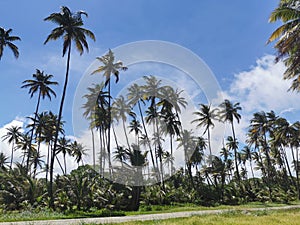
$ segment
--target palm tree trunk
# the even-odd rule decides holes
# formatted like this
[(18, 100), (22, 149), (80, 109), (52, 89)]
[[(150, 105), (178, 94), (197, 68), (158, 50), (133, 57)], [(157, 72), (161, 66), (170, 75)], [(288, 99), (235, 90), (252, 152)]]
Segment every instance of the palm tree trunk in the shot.
[(111, 130), (111, 83), (109, 78), (108, 89), (109, 100), (108, 113), (108, 136), (107, 145), (108, 157), (109, 171), (109, 175), (111, 178), (112, 174), (112, 170), (111, 157), (111, 150), (110, 146), (111, 136), (110, 138)]
[(153, 152), (150, 141), (147, 130), (146, 128), (144, 119), (141, 108), (140, 101), (138, 101), (138, 106), (142, 122), (143, 127), (146, 137), (148, 145), (150, 152), (151, 159), (153, 166), (153, 168), (155, 172), (157, 177), (157, 181), (159, 181), (159, 178), (157, 174), (158, 171), (156, 166), (155, 163)]
[(65, 79), (62, 96), (60, 105), (57, 123), (55, 132), (55, 136), (54, 143), (53, 152), (51, 156), (50, 165), (50, 178), (48, 192), (49, 190), (50, 204), (50, 208), (54, 209), (54, 205), (53, 186), (53, 173), (55, 157), (56, 150), (59, 133), (59, 130), (62, 117), (62, 113), (63, 109), (64, 101), (66, 94), (67, 86), (68, 82), (70, 63), (71, 49), (71, 45), (70, 43), (68, 50), (67, 65)]
[(126, 120), (122, 119), (122, 123), (125, 136), (128, 147), (129, 151), (131, 149), (128, 137), (126, 130), (125, 121)]
[(298, 195), (299, 200), (300, 198), (300, 194), (299, 181), (298, 166), (298, 152), (295, 158), (294, 149), (292, 145), (290, 145), (291, 150), (292, 154), (293, 162), (294, 162), (294, 166), (296, 174), (296, 187)]
[(35, 126), (37, 115), (40, 103), (41, 91), (39, 91), (38, 99), (35, 112), (34, 121), (31, 133), (29, 145), (28, 152), (26, 167), (27, 173), (30, 173), (29, 163), (31, 154), (32, 147), (32, 143), (33, 137)]
[(14, 153), (14, 140), (12, 144), (11, 156), (10, 167), (10, 171), (12, 168), (13, 161)]
[(93, 165), (94, 171), (96, 166), (96, 160), (95, 162), (96, 158), (95, 149), (95, 144), (94, 135), (93, 128), (91, 128), (92, 141), (92, 145), (93, 157)]
[[(237, 150), (235, 147), (234, 150), (235, 164), (237, 176), (238, 181), (240, 181), (240, 176), (238, 167), (237, 156)], [(234, 128), (233, 121), (231, 121), (231, 125), (233, 137), (233, 141), (235, 145), (236, 142), (235, 132)]]

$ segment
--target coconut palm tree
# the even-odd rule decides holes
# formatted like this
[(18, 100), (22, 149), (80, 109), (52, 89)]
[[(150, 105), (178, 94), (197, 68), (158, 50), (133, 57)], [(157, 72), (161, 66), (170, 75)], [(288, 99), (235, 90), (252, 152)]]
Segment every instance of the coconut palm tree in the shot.
[[(133, 108), (137, 103), (139, 111), (145, 136), (145, 140), (148, 146), (150, 152), (151, 160), (153, 167), (157, 174), (157, 167), (155, 163), (153, 150), (151, 144), (147, 129), (141, 105), (142, 102), (144, 106), (145, 104), (146, 94), (145, 90), (145, 86), (139, 86), (138, 84), (134, 83), (128, 88), (128, 92), (127, 97), (129, 103)], [(159, 178), (156, 179), (159, 181)]]
[(140, 201), (141, 190), (143, 178), (142, 175), (142, 168), (146, 165), (147, 159), (147, 152), (142, 153), (139, 147), (139, 146), (133, 144), (130, 150), (128, 149), (126, 153), (131, 165), (135, 171), (136, 177), (135, 175), (136, 180), (135, 184), (132, 188), (132, 197), (130, 206), (130, 210), (136, 211), (139, 209)]
[(2, 151), (0, 154), (0, 171), (7, 171), (7, 165), (10, 163), (6, 160), (8, 160), (8, 158)]
[(83, 11), (79, 11), (73, 14), (70, 9), (66, 6), (62, 6), (60, 13), (53, 13), (49, 16), (44, 19), (45, 21), (49, 21), (53, 22), (59, 26), (54, 28), (45, 41), (44, 44), (51, 40), (56, 40), (62, 37), (64, 41), (63, 42), (63, 57), (67, 52), (67, 62), (65, 78), (64, 84), (63, 91), (60, 104), (58, 117), (55, 135), (54, 145), (53, 149), (54, 153), (52, 158), (50, 162), (50, 182), (49, 187), (50, 205), (53, 209), (54, 205), (53, 190), (53, 175), (54, 157), (57, 145), (58, 138), (59, 132), (59, 125), (61, 121), (64, 101), (66, 94), (67, 87), (69, 76), (71, 53), (72, 42), (74, 42), (78, 51), (82, 55), (85, 48), (88, 52), (88, 44), (85, 36), (91, 37), (90, 38), (95, 41), (95, 37), (93, 33), (89, 30), (83, 28), (84, 23), (80, 15), (89, 15)]
[(132, 120), (131, 120), (129, 125), (128, 127), (129, 129), (129, 133), (134, 132), (135, 136), (136, 136), (136, 144), (139, 145), (139, 137), (140, 139), (139, 134), (143, 133), (142, 132), (142, 126), (137, 118), (135, 114), (133, 117), (132, 115)]
[(201, 106), (199, 111), (192, 113), (198, 117), (198, 118), (193, 120), (191, 123), (197, 123), (197, 127), (204, 127), (204, 131), (203, 134), (207, 133), (208, 140), (208, 144), (209, 150), (210, 155), (212, 155), (211, 142), (210, 128), (213, 128), (214, 126), (213, 120), (215, 120), (217, 115), (216, 113), (216, 109), (212, 109), (211, 106), (211, 105), (200, 104), (200, 106)]
[(0, 27), (0, 61), (3, 55), (4, 47), (8, 46), (12, 51), (16, 59), (17, 58), (19, 57), (19, 52), (18, 47), (14, 44), (13, 43), (14, 41), (21, 40), (20, 37), (16, 36), (11, 36), (12, 29), (5, 30), (4, 28)]
[[(20, 87), (23, 88), (29, 88), (30, 99), (31, 98), (32, 98), (34, 94), (38, 93), (38, 97), (35, 112), (35, 117), (33, 121), (33, 125), (30, 138), (30, 146), (29, 144), (30, 147), (32, 142), (35, 126), (36, 116), (37, 116), (39, 108), (41, 98), (43, 98), (48, 97), (51, 101), (51, 95), (55, 96), (56, 98), (56, 94), (50, 86), (51, 85), (58, 85), (58, 82), (50, 80), (53, 78), (53, 75), (44, 74), (44, 72), (39, 70), (40, 69), (36, 69), (36, 73), (34, 74), (33, 75), (33, 79), (31, 79), (23, 81), (23, 86)], [(31, 156), (31, 149), (28, 149), (28, 155), (26, 167), (29, 171), (29, 160)]]
[(72, 153), (73, 154), (71, 155), (75, 157), (75, 161), (78, 163), (78, 167), (80, 162), (81, 162), (83, 166), (83, 156), (87, 155), (86, 151), (88, 150), (82, 145), (83, 144), (76, 142), (78, 141), (75, 141), (70, 144), (70, 148)]
[(118, 122), (121, 118), (122, 121), (123, 129), (128, 147), (129, 149), (130, 147), (130, 145), (126, 129), (126, 125), (125, 124), (127, 120), (127, 116), (129, 115), (133, 115), (134, 113), (131, 108), (131, 107), (126, 101), (124, 97), (125, 96), (119, 96), (119, 97), (115, 99), (114, 103), (112, 105), (111, 114), (112, 112), (112, 117), (116, 119)]
[(8, 143), (12, 145), (11, 154), (10, 169), (12, 169), (13, 158), (15, 149), (15, 144), (18, 142), (21, 135), (21, 127), (17, 126), (12, 126), (8, 128), (6, 128), (7, 132), (6, 134), (2, 136), (3, 141), (4, 140), (7, 140)]
[(107, 128), (108, 133), (107, 135), (108, 137), (107, 148), (108, 154), (109, 168), (110, 176), (112, 172), (111, 157), (110, 145), (111, 123), (111, 77), (113, 74), (116, 78), (115, 82), (117, 83), (119, 80), (119, 76), (120, 70), (124, 70), (123, 71), (127, 70), (127, 67), (123, 66), (123, 63), (120, 61), (115, 62), (115, 60), (114, 53), (109, 49), (108, 53), (101, 57), (97, 57), (97, 61), (98, 59), (102, 65), (98, 67), (95, 71), (92, 72), (92, 76), (93, 75), (97, 73), (102, 73), (105, 78), (105, 87), (107, 87), (108, 95), (109, 96), (108, 101), (108, 116), (107, 114), (108, 120), (108, 130)]
[(286, 69), (283, 75), (284, 79), (293, 79), (292, 84), (290, 90), (300, 91), (300, 76), (299, 72), (300, 60), (300, 47), (298, 39), (300, 32), (300, 28), (299, 23), (300, 15), (299, 2), (295, 0), (280, 0), (278, 7), (272, 12), (269, 18), (269, 22), (273, 23), (279, 21), (281, 21), (283, 24), (274, 31), (269, 38), (267, 43), (277, 40), (275, 47), (277, 50), (277, 54), (276, 61), (283, 60), (286, 67)]
[(245, 147), (241, 150), (241, 154), (244, 156), (245, 160), (249, 160), (250, 166), (252, 176), (253, 180), (255, 178), (253, 168), (253, 162), (252, 164), (253, 160), (253, 153), (252, 149), (248, 146), (243, 146)]
[(58, 141), (57, 152), (57, 154), (61, 153), (63, 154), (64, 166), (64, 174), (68, 173), (67, 172), (66, 157), (67, 154), (70, 155), (72, 154), (71, 149), (71, 141), (64, 136), (62, 137), (60, 137)]
[[(234, 126), (234, 119), (239, 123), (241, 116), (238, 112), (239, 111), (243, 108), (240, 107), (240, 103), (234, 103), (234, 104), (227, 99), (225, 99), (223, 103), (220, 104), (220, 110), (219, 112), (220, 120), (224, 122), (229, 122), (231, 126), (233, 138), (233, 142), (236, 142), (236, 138)], [(237, 163), (237, 152), (238, 146), (235, 147), (237, 148), (233, 148), (235, 160), (235, 167), (237, 175), (238, 181), (240, 178), (239, 171)]]

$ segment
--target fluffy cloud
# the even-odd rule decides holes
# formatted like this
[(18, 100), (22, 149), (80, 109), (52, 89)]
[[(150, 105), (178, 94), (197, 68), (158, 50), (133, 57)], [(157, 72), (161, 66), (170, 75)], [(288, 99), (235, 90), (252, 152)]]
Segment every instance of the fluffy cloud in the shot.
[(222, 94), (234, 102), (240, 102), (242, 109), (241, 116), (242, 114), (242, 119), (239, 125), (237, 125), (237, 132), (240, 141), (244, 141), (247, 128), (254, 112), (274, 110), (276, 114), (284, 117), (290, 120), (295, 120), (300, 119), (294, 116), (300, 111), (299, 98), (300, 97), (298, 93), (288, 91), (291, 82), (287, 80), (283, 80), (283, 74), (286, 68), (282, 62), (274, 63), (274, 56), (267, 55), (257, 60), (255, 65), (251, 67), (248, 71), (244, 71), (234, 75), (233, 81), (230, 87)]

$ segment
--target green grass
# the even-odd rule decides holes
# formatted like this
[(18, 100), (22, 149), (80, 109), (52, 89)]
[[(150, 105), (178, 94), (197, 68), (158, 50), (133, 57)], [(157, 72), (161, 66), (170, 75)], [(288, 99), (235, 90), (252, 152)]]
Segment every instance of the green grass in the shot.
[(292, 225), (300, 225), (300, 209), (294, 209), (292, 210), (286, 210), (266, 211), (268, 210), (250, 212), (240, 210), (221, 214), (213, 215), (194, 216), (187, 218), (180, 218), (163, 220), (143, 221), (130, 222), (122, 223), (118, 223), (118, 225), (152, 225), (156, 224), (163, 225), (199, 225), (197, 224), (206, 225), (266, 225), (281, 225), (285, 224)]
[[(44, 209), (39, 211), (33, 211), (11, 212), (0, 212), (0, 222), (28, 221), (37, 220), (47, 220), (64, 219), (79, 218), (102, 217), (114, 216), (137, 215), (145, 214), (164, 213), (191, 211), (206, 210), (223, 209), (242, 210), (246, 208), (257, 208), (285, 206), (287, 204), (266, 203), (258, 203), (251, 203), (244, 205), (234, 206), (222, 205), (213, 207), (209, 207), (199, 206), (191, 204), (181, 204), (162, 206), (157, 205), (151, 206), (141, 206), (140, 211), (134, 212), (110, 211), (105, 209), (101, 210), (97, 210), (90, 212), (82, 212), (84, 211), (70, 213), (54, 212), (53, 211)], [(299, 204), (299, 202), (295, 202), (288, 205), (294, 205)]]
[(125, 216), (125, 212), (116, 211), (112, 211), (104, 209), (103, 210), (99, 210), (91, 212), (84, 212), (82, 211), (65, 214), (61, 212), (54, 212), (50, 210), (33, 211), (11, 212), (2, 212), (0, 215), (0, 222), (8, 222), (23, 221), (44, 220), (66, 219), (83, 218), (102, 217), (121, 216)]
[(300, 203), (300, 202), (292, 202), (288, 204), (272, 203), (271, 203), (252, 202), (244, 205), (238, 205), (234, 206), (226, 205), (215, 206), (209, 207), (196, 205), (192, 204), (187, 204), (181, 205), (179, 204), (173, 205), (159, 206), (161, 205), (145, 206), (141, 206), (139, 211), (135, 212), (125, 212), (126, 215), (139, 215), (143, 214), (164, 213), (178, 212), (187, 211), (192, 211), (205, 210), (230, 209), (237, 210), (247, 208), (256, 208), (275, 207), (291, 205), (299, 205)]

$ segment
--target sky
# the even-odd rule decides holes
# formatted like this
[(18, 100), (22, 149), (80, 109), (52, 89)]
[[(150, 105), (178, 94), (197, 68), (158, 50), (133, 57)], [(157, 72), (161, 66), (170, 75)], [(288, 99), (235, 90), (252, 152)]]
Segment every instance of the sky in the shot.
[[(0, 62), (0, 72), (2, 80), (0, 84), (0, 134), (5, 133), (5, 129), (12, 124), (22, 124), (34, 112), (36, 101), (36, 95), (31, 100), (27, 90), (20, 88), (24, 80), (31, 78), (36, 69), (40, 69), (46, 73), (54, 75), (54, 79), (61, 84), (54, 88), (58, 97), (50, 101), (42, 101), (40, 110), (51, 110), (57, 113), (65, 71), (66, 58), (62, 58), (62, 40), (52, 41), (45, 45), (43, 44), (47, 36), (56, 25), (42, 20), (53, 12), (59, 12), (62, 5), (68, 6), (72, 11), (85, 10), (88, 14), (88, 18), (84, 18), (85, 28), (92, 30), (96, 37), (96, 42), (89, 40), (89, 53), (85, 52), (81, 57), (76, 51), (72, 51), (70, 78), (63, 115), (67, 123), (65, 128), (68, 135), (74, 136), (72, 120), (73, 102), (77, 87), (85, 73), (96, 57), (103, 55), (109, 48), (113, 49), (134, 42), (148, 40), (155, 40), (173, 43), (189, 50), (201, 58), (212, 71), (222, 90), (223, 95), (235, 102), (240, 102), (243, 109), (241, 113), (242, 117), (241, 123), (237, 126), (239, 139), (244, 140), (247, 127), (253, 113), (262, 110), (268, 111), (273, 110), (278, 114), (293, 122), (299, 119), (300, 107), (298, 103), (299, 94), (287, 92), (290, 82), (282, 80), (282, 74), (285, 69), (282, 63), (274, 64), (275, 49), (272, 44), (266, 45), (268, 38), (279, 23), (272, 24), (268, 23), (268, 17), (278, 4), (278, 0), (263, 1), (259, 0), (244, 1), (238, 0), (190, 0), (186, 1), (174, 0), (157, 1), (153, 0), (117, 0), (113, 1), (103, 0), (67, 0), (44, 1), (36, 0), (19, 1), (0, 0), (0, 6), (1, 10), (0, 25), (6, 29), (13, 28), (13, 34), (18, 36), (23, 40), (14, 43), (19, 46), (20, 56), (16, 61), (9, 49), (4, 49), (4, 54)], [(2, 151), (7, 151), (8, 145), (1, 143)]]

